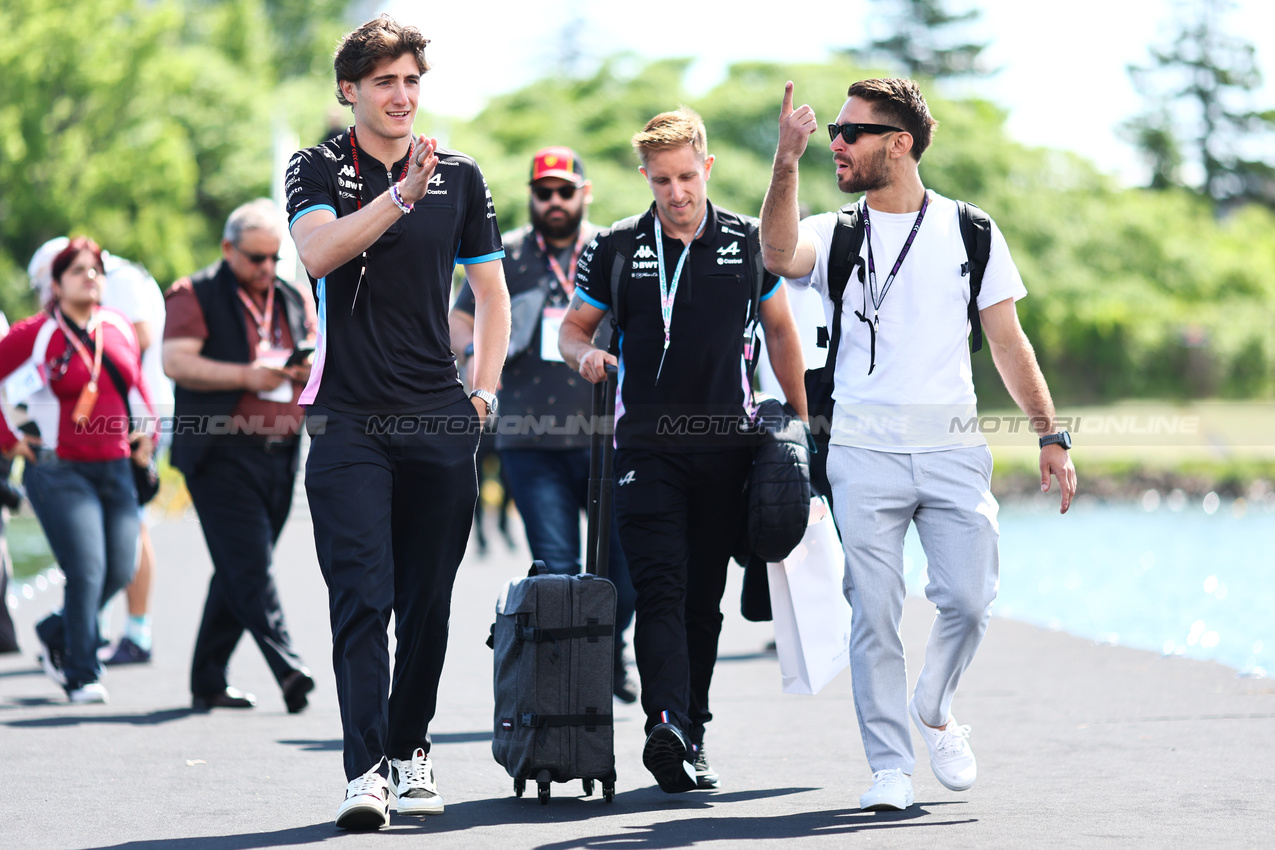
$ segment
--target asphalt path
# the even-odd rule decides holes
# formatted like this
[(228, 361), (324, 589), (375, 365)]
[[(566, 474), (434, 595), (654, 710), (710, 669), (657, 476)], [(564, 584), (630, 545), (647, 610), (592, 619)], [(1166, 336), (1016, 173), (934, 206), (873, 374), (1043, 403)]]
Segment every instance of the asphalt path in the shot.
[[(278, 581), (290, 631), (319, 684), (307, 712), (287, 715), (280, 693), (251, 639), (242, 641), (231, 664), (231, 683), (259, 696), (257, 709), (189, 713), (189, 661), (211, 565), (194, 516), (160, 522), (153, 531), (160, 566), (154, 593), (155, 655), (152, 664), (111, 669), (104, 681), (112, 697), (106, 706), (71, 706), (36, 664), (32, 624), (61, 599), (56, 584), (36, 592), (15, 612), (24, 653), (0, 659), (0, 848), (178, 847), (211, 850), (305, 845), (542, 848), (806, 847), (1253, 847), (1275, 845), (1275, 682), (1242, 678), (1220, 665), (1113, 647), (997, 618), (956, 699), (954, 714), (971, 727), (980, 780), (969, 792), (950, 793), (931, 776), (919, 736), (915, 807), (900, 813), (862, 813), (856, 802), (871, 780), (860, 743), (848, 671), (815, 697), (781, 694), (777, 660), (764, 650), (772, 629), (738, 616), (741, 570), (732, 566), (706, 746), (722, 781), (720, 790), (666, 796), (641, 767), (642, 717), (636, 706), (616, 705), (617, 793), (614, 803), (583, 796), (580, 784), (554, 785), (551, 805), (513, 796), (511, 780), (491, 757), (491, 656), (485, 642), (502, 583), (527, 569), (525, 549), (511, 549), (489, 528), (491, 553), (481, 558), (472, 546), (458, 577), (438, 714), (432, 726), (436, 774), (447, 812), (427, 819), (398, 817), (379, 834), (345, 834), (332, 824), (345, 787), (325, 588), (315, 561), (310, 521), (301, 497), (277, 550)], [(933, 610), (923, 599), (908, 599), (903, 631), (913, 676), (919, 666)]]

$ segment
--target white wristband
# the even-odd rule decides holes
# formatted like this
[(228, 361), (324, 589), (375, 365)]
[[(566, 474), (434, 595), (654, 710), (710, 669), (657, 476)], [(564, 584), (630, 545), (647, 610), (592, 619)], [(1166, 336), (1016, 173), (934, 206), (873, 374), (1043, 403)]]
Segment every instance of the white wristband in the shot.
[(402, 198), (399, 188), (399, 182), (391, 185), (389, 194), (394, 204), (405, 214), (412, 212), (414, 205), (405, 203)]

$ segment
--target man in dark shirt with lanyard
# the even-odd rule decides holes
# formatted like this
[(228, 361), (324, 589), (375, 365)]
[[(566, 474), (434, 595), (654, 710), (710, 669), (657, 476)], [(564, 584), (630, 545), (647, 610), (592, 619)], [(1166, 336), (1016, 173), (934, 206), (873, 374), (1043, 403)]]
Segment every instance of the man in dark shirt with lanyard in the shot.
[[(512, 301), (513, 329), (499, 397), (502, 415), (495, 437), (503, 471), (523, 521), (532, 558), (544, 561), (550, 573), (571, 575), (581, 572), (580, 511), (586, 509), (589, 489), (589, 433), (583, 426), (591, 412), (592, 394), (589, 383), (564, 362), (558, 348), (558, 330), (574, 290), (579, 255), (599, 230), (585, 218), (592, 191), (579, 155), (569, 148), (557, 146), (541, 149), (533, 159), (530, 178), (529, 224), (501, 235), (506, 251), (504, 269)], [(628, 704), (637, 699), (625, 672), (623, 633), (633, 618), (634, 593), (616, 528), (612, 522), (608, 576), (617, 587), (614, 694)], [(450, 315), (452, 345), (462, 363), (472, 354), (474, 295), (468, 282), (464, 283)]]
[[(352, 107), (355, 125), (347, 132), (293, 156), (286, 177), (291, 232), (316, 291), (320, 328), (312, 376), (301, 398), (312, 440), (306, 480), (320, 566), (329, 588), (334, 661), (344, 734), (344, 766), (349, 783), (335, 822), (341, 828), (376, 829), (389, 823), (388, 794), (395, 793), (399, 814), (440, 814), (444, 804), (435, 787), (428, 732), (445, 655), (452, 588), (471, 526), (478, 488), (474, 460), (481, 421), (497, 411), (494, 392), (508, 343), (509, 304), (500, 261), (503, 255), (496, 217), (483, 176), (474, 160), (412, 133), (427, 41), (418, 30), (381, 15), (346, 36), (334, 61), (339, 102)], [(466, 264), (476, 298), (474, 392), (466, 399), (450, 348), (446, 317), (455, 263)], [(387, 632), (391, 612), (395, 619), (396, 653), (391, 684)]]
[[(560, 345), (565, 360), (592, 382), (601, 381), (607, 364), (619, 364), (615, 459), (616, 501), (621, 538), (637, 593), (635, 644), (648, 735), (642, 759), (663, 790), (670, 793), (719, 785), (702, 749), (705, 724), (711, 719), (708, 696), (722, 621), (720, 606), (728, 565), (745, 511), (743, 487), (751, 468), (752, 445), (739, 434), (750, 395), (744, 379), (745, 327), (754, 289), (748, 248), (755, 236), (756, 220), (712, 206), (705, 191), (714, 158), (706, 153), (706, 133), (700, 117), (686, 107), (654, 117), (632, 140), (655, 200), (631, 230), (634, 247), (620, 282), (620, 359), (593, 345), (594, 332), (611, 304), (611, 277), (620, 223), (593, 241), (580, 258), (576, 293), (562, 327)], [(805, 418), (804, 365), (797, 331), (780, 280), (768, 274), (761, 293), (760, 315), (768, 352), (787, 398)]]

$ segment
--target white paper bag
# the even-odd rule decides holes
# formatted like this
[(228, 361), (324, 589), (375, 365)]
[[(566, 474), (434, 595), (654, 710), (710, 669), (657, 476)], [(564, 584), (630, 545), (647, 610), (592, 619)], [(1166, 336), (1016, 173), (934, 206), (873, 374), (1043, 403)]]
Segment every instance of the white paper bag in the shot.
[(815, 694), (849, 665), (850, 653), (851, 609), (843, 593), (844, 553), (827, 504), (822, 498), (812, 499), (811, 520), (801, 542), (785, 561), (768, 564), (768, 576), (776, 644), (782, 679), (782, 690), (786, 693)]

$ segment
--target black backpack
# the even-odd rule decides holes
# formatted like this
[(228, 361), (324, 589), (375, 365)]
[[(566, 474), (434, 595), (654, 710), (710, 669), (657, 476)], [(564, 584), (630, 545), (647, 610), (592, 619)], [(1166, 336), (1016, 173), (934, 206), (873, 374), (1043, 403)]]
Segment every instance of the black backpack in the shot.
[[(805, 378), (810, 424), (817, 449), (811, 463), (811, 478), (815, 489), (832, 500), (826, 469), (833, 411), (834, 370), (841, 336), (842, 303), (846, 286), (857, 265), (859, 283), (865, 282), (865, 268), (860, 256), (865, 230), (859, 202), (840, 208), (829, 252), (828, 281), (829, 296), (833, 306), (832, 329), (820, 327), (817, 343), (828, 350), (825, 366), (807, 371)], [(958, 200), (959, 225), (968, 260), (961, 266), (961, 275), (970, 277), (968, 315), (971, 328), (971, 352), (982, 349), (983, 338), (977, 302), (991, 249), (991, 218), (976, 205)]]

